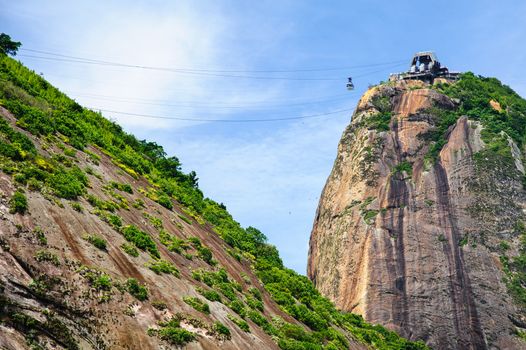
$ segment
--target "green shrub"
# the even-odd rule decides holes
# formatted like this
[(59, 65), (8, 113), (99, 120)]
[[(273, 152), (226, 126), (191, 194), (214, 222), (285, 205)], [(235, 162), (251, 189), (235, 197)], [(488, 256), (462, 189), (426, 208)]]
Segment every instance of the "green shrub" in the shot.
[(65, 148), (64, 150), (64, 154), (69, 157), (73, 157), (72, 158), (76, 157), (76, 153), (77, 153), (75, 149), (69, 148)]
[(100, 210), (105, 211), (113, 212), (118, 208), (117, 204), (111, 201), (106, 201), (102, 200), (91, 194), (88, 194), (86, 198), (89, 203), (94, 207)]
[(145, 208), (145, 205), (143, 200), (139, 198), (137, 199), (135, 199), (134, 204), (133, 202), (132, 206), (137, 209), (141, 209)]
[(72, 208), (76, 211), (82, 213), (83, 211), (83, 207), (79, 204), (81, 203), (75, 202), (71, 202), (70, 204)]
[(151, 302), (152, 307), (153, 307), (159, 310), (165, 310), (167, 309), (167, 305), (164, 301), (156, 300)]
[(388, 112), (380, 112), (373, 115), (367, 117), (365, 121), (365, 125), (368, 129), (372, 130), (383, 131), (389, 131), (390, 129), (389, 125), (391, 120), (392, 116), (391, 112), (386, 111)]
[(161, 339), (173, 345), (182, 346), (196, 339), (194, 334), (180, 327), (180, 320), (175, 317), (171, 317), (173, 318), (166, 322), (159, 322), (160, 330), (151, 329), (147, 330), (149, 335), (156, 335)]
[(259, 300), (251, 296), (246, 296), (246, 302), (249, 307), (256, 310), (263, 311), (264, 307), (264, 304)]
[(158, 260), (151, 260), (147, 265), (147, 267), (159, 275), (163, 273), (167, 274), (171, 274), (179, 278), (180, 274), (180, 273), (178, 269), (171, 263), (167, 261), (160, 259)]
[(211, 250), (207, 247), (200, 247), (198, 250), (198, 256), (202, 259), (209, 264), (211, 264), (213, 259), (213, 256)]
[(247, 312), (245, 306), (243, 302), (236, 298), (235, 299), (231, 301), (228, 305), (228, 307), (238, 314), (240, 316), (243, 318), (245, 318), (247, 314)]
[(166, 246), (169, 251), (175, 252), (180, 254), (185, 250), (189, 249), (190, 248), (189, 244), (185, 241), (176, 237), (176, 236), (169, 234), (166, 230), (162, 229), (159, 232), (159, 237), (162, 244)]
[(78, 271), (88, 282), (94, 289), (101, 291), (110, 291), (112, 287), (112, 280), (110, 276), (104, 272), (97, 269), (86, 267), (88, 266), (82, 266)]
[(226, 339), (230, 339), (231, 337), (231, 333), (230, 331), (225, 325), (218, 321), (215, 321), (212, 327), (213, 331), (217, 334), (221, 336)]
[(100, 160), (101, 160), (100, 156), (95, 153), (92, 152), (88, 150), (84, 150), (84, 151), (88, 156), (90, 161), (96, 165), (99, 165)]
[(198, 249), (202, 247), (202, 243), (200, 239), (199, 238), (194, 236), (195, 237), (189, 237), (188, 240), (194, 247), (194, 248)]
[(252, 310), (250, 310), (247, 315), (253, 322), (259, 326), (268, 334), (272, 335), (276, 334), (276, 330), (262, 314), (256, 311)]
[(237, 297), (236, 295), (236, 291), (232, 283), (228, 282), (218, 282), (220, 283), (215, 283), (214, 285), (227, 299), (231, 300), (235, 300)]
[(196, 290), (207, 299), (211, 301), (214, 301), (221, 302), (221, 297), (219, 293), (217, 291), (213, 290), (209, 290), (198, 287), (197, 286)]
[(126, 282), (126, 287), (129, 293), (137, 299), (141, 301), (144, 301), (148, 299), (148, 290), (145, 286), (140, 284), (135, 278), (128, 278)]
[(129, 255), (133, 257), (138, 257), (139, 255), (139, 251), (132, 245), (127, 243), (123, 243), (121, 246), (121, 249)]
[(9, 209), (10, 213), (14, 214), (15, 213), (25, 214), (28, 209), (28, 203), (27, 199), (25, 195), (21, 189), (17, 189), (11, 198), (9, 202)]
[(16, 131), (11, 127), (7, 121), (2, 118), (0, 120), (0, 143), (0, 155), (3, 155), (16, 161), (20, 161), (36, 155), (36, 149), (32, 141), (24, 134)]
[(41, 191), (43, 187), (43, 182), (38, 180), (34, 178), (30, 178), (27, 182), (28, 189), (31, 191)]
[(205, 302), (196, 297), (184, 297), (183, 300), (185, 302), (196, 310), (203, 313), (208, 314), (210, 313), (209, 305)]
[(163, 221), (159, 218), (154, 216), (147, 213), (143, 213), (143, 216), (148, 219), (152, 226), (157, 229), (161, 230), (163, 227)]
[(38, 226), (34, 228), (33, 233), (36, 237), (39, 242), (39, 244), (43, 245), (47, 245), (47, 239), (45, 234), (41, 227)]
[(184, 249), (185, 250), (189, 249), (189, 246), (184, 240), (173, 237), (170, 243), (167, 247), (169, 251), (180, 253), (182, 253)]
[(500, 241), (499, 244), (499, 249), (502, 251), (506, 251), (510, 249), (510, 246), (508, 242), (504, 241)]
[(162, 194), (164, 195), (160, 195), (157, 199), (157, 203), (170, 210), (174, 209), (173, 208), (173, 204), (171, 199), (169, 196)]
[(102, 237), (98, 235), (93, 235), (85, 234), (83, 237), (83, 238), (97, 248), (101, 250), (102, 250), (106, 251), (107, 247), (107, 241)]
[(262, 295), (260, 290), (254, 287), (252, 287), (248, 290), (250, 294), (251, 294), (257, 299), (261, 301), (262, 299)]
[(187, 223), (187, 224), (192, 225), (192, 223), (191, 219), (190, 219), (187, 217), (183, 215), (178, 215), (179, 219), (180, 218)]
[(375, 219), (379, 212), (376, 210), (371, 210), (369, 209), (362, 212), (364, 221), (369, 225), (373, 224), (375, 220)]
[(76, 199), (83, 194), (88, 183), (88, 179), (79, 167), (75, 167), (70, 170), (63, 169), (59, 169), (48, 179), (48, 183), (53, 190), (55, 194), (59, 197), (67, 199)]
[(405, 171), (409, 176), (412, 176), (412, 171), (413, 167), (412, 163), (411, 163), (407, 161), (403, 161), (395, 166), (391, 171), (392, 174), (401, 174)]
[(127, 225), (122, 228), (122, 232), (124, 236), (128, 241), (132, 243), (138, 248), (142, 250), (147, 251), (155, 258), (160, 258), (160, 254), (156, 245), (152, 238), (145, 232), (139, 229), (133, 225)]
[(101, 274), (95, 279), (93, 283), (93, 287), (99, 290), (110, 290), (112, 286), (112, 281), (110, 276), (106, 274)]
[(49, 262), (56, 266), (60, 266), (60, 262), (58, 256), (46, 250), (42, 249), (43, 250), (39, 250), (36, 252), (34, 257), (36, 261), (41, 262)]
[(241, 329), (246, 332), (250, 332), (250, 328), (248, 323), (245, 321), (234, 316), (230, 314), (228, 314), (227, 317), (233, 322)]
[(133, 190), (130, 184), (120, 183), (112, 181), (109, 184), (111, 188), (117, 189), (121, 191), (126, 192), (130, 194), (133, 194)]
[(111, 225), (114, 229), (119, 230), (122, 226), (122, 219), (117, 215), (113, 214), (109, 214), (104, 216), (104, 220)]

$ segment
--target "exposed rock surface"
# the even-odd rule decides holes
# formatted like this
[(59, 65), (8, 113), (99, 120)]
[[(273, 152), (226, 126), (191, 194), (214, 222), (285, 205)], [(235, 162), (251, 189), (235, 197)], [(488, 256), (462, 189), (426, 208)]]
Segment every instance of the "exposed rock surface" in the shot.
[[(73, 161), (83, 169), (89, 166), (94, 171), (89, 176), (90, 192), (102, 200), (113, 201), (117, 196), (121, 203), (129, 203), (129, 208), (116, 210), (125, 223), (133, 224), (154, 238), (163, 259), (180, 269), (180, 277), (167, 274), (157, 274), (147, 267), (153, 260), (143, 251), (136, 257), (125, 254), (121, 247), (127, 241), (121, 234), (95, 214), (95, 209), (85, 198), (79, 201), (83, 211), (74, 210), (70, 201), (45, 196), (39, 192), (26, 191), (30, 210), (25, 215), (9, 213), (9, 201), (16, 187), (11, 175), (0, 171), (0, 349), (28, 349), (38, 343), (49, 349), (156, 349), (175, 348), (157, 337), (147, 335), (148, 328), (159, 328), (158, 321), (169, 320), (175, 313), (182, 313), (187, 318), (198, 318), (200, 322), (181, 323), (181, 327), (190, 330), (197, 335), (196, 341), (186, 344), (186, 349), (280, 349), (275, 341), (250, 319), (246, 318), (251, 332), (242, 331), (227, 315), (239, 316), (222, 303), (208, 301), (197, 292), (198, 287), (209, 289), (205, 284), (192, 278), (192, 271), (197, 269), (218, 270), (199, 258), (193, 249), (189, 250), (193, 258), (170, 251), (161, 243), (159, 228), (160, 222), (166, 232), (180, 239), (199, 238), (203, 245), (210, 249), (218, 265), (224, 267), (232, 281), (237, 282), (244, 292), (250, 287), (261, 290), (265, 317), (278, 317), (295, 324), (300, 324), (281, 310), (260, 283), (246, 259), (235, 259), (227, 253), (227, 244), (207, 225), (189, 218), (178, 204), (170, 211), (142, 194), (151, 186), (145, 179), (135, 179), (116, 166), (107, 155), (92, 146), (89, 150), (100, 158), (100, 162), (93, 162), (87, 153), (78, 151)], [(128, 278), (134, 278), (149, 289), (147, 301), (141, 302), (125, 291), (125, 283)], [(91, 286), (86, 276), (99, 271), (108, 274), (114, 286), (108, 289)], [(199, 312), (183, 301), (183, 297), (197, 297), (209, 303), (210, 314)], [(132, 185), (133, 193), (122, 192), (112, 196), (103, 188), (112, 181)], [(219, 320), (230, 329), (231, 340), (210, 332), (210, 326)], [(107, 249), (98, 249), (83, 238), (87, 234), (97, 234), (107, 241)], [(29, 136), (43, 156), (59, 149), (43, 147), (42, 140), (16, 128)], [(0, 106), (0, 117), (9, 120), (14, 127), (15, 118)], [(350, 345), (352, 349), (366, 349), (352, 339)], [(136, 200), (142, 200), (145, 204), (135, 207)]]
[[(228, 326), (232, 333), (232, 340), (223, 341), (203, 331), (197, 342), (188, 344), (187, 349), (244, 349), (248, 347), (266, 349), (279, 349), (270, 337), (250, 321), (251, 333), (243, 332), (226, 315), (234, 313), (221, 303), (210, 302), (211, 315), (199, 313), (181, 299), (186, 296), (201, 297), (195, 287), (206, 285), (192, 279), (190, 270), (210, 267), (200, 259), (188, 260), (181, 255), (169, 252), (162, 244), (158, 244), (162, 256), (180, 269), (180, 278), (168, 274), (158, 275), (145, 266), (152, 260), (144, 253), (132, 258), (119, 247), (127, 241), (109, 225), (91, 213), (91, 205), (85, 200), (80, 200), (84, 212), (75, 211), (66, 200), (58, 200), (55, 204), (36, 192), (28, 192), (29, 212), (24, 215), (8, 213), (8, 201), (15, 189), (10, 175), (0, 172), (0, 243), (0, 287), (4, 290), (3, 297), (20, 313), (28, 314), (42, 322), (47, 321), (38, 310), (48, 309), (63, 325), (82, 349), (159, 349), (168, 345), (159, 339), (146, 335), (148, 327), (157, 327), (157, 322), (179, 312), (198, 318), (211, 325), (216, 319)], [(162, 221), (165, 230), (180, 238), (197, 237), (213, 251), (213, 255), (235, 280), (244, 286), (250, 286), (242, 277), (243, 272), (249, 277), (248, 283), (264, 291), (249, 267), (227, 255), (225, 244), (211, 229), (192, 220), (187, 223), (177, 215), (186, 215), (178, 207), (174, 212), (145, 197), (137, 189), (150, 187), (146, 180), (137, 180), (122, 171), (104, 154), (95, 148), (90, 150), (101, 157), (99, 165), (93, 164), (84, 152), (76, 153), (79, 167), (91, 166), (99, 177), (90, 175), (91, 191), (102, 199), (112, 200), (101, 188), (110, 181), (131, 184), (135, 190), (133, 194), (120, 193), (130, 205), (128, 210), (120, 210), (119, 214), (126, 223), (134, 224), (154, 237), (158, 237), (158, 231), (143, 214), (148, 213)], [(163, 301), (167, 308), (159, 311), (149, 302), (143, 303), (128, 294), (112, 289), (110, 301), (101, 302), (99, 292), (92, 290), (78, 271), (82, 265), (109, 273), (114, 284), (132, 277), (149, 287), (149, 301)], [(0, 349), (27, 349), (28, 345), (26, 338), (27, 332), (0, 325)], [(52, 291), (40, 295), (26, 286), (39, 278), (46, 278), (45, 283), (53, 286)], [(86, 234), (96, 234), (108, 241), (108, 248), (104, 251), (98, 249), (81, 237)], [(36, 261), (35, 255), (41, 249), (57, 255), (60, 264)], [(265, 294), (265, 311), (291, 321)], [(49, 348), (73, 348), (51, 336)], [(35, 228), (41, 228), (48, 243), (42, 244), (35, 233)], [(145, 201), (145, 209), (138, 209), (131, 206), (137, 198)], [(2, 116), (14, 119), (0, 107)], [(33, 138), (36, 145), (40, 147), (40, 139)]]
[[(365, 93), (339, 143), (336, 161), (322, 193), (311, 236), (308, 269), (308, 274), (320, 291), (342, 309), (362, 314), (368, 322), (383, 324), (410, 339), (421, 339), (436, 349), (525, 349), (526, 344), (514, 334), (517, 322), (511, 322), (524, 316), (510, 296), (503, 280), (504, 274), (497, 247), (501, 240), (507, 240), (512, 251), (517, 251), (519, 236), (512, 229), (526, 206), (526, 196), (521, 180), (524, 169), (521, 150), (509, 139), (516, 166), (506, 169), (480, 165), (473, 156), (486, 147), (481, 138), (482, 124), (462, 116), (448, 131), (447, 140), (435, 160), (428, 157), (430, 145), (425, 136), (436, 129), (437, 119), (433, 109), (450, 110), (455, 108), (456, 102), (422, 82), (398, 82), (375, 86)], [(387, 129), (371, 127), (370, 120), (381, 113), (393, 114)], [(501, 108), (493, 101), (490, 106)]]

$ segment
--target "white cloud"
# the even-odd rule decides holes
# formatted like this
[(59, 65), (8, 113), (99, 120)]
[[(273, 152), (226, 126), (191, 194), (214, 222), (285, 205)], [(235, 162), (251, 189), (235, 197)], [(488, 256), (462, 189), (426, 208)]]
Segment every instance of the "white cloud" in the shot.
[[(195, 3), (191, 2), (165, 3), (154, 6), (150, 4), (116, 2), (92, 5), (87, 2), (75, 2), (57, 1), (53, 6), (39, 5), (23, 1), (12, 6), (9, 11), (22, 22), (37, 24), (32, 37), (24, 41), (24, 48), (56, 52), (62, 54), (144, 66), (213, 69), (232, 66), (236, 69), (250, 68), (250, 61), (257, 55), (240, 56), (231, 54), (239, 51), (244, 43), (238, 40), (239, 19), (214, 2)], [(229, 105), (260, 103), (276, 98), (284, 89), (280, 82), (265, 82), (183, 74), (162, 71), (40, 60), (22, 56), (27, 55), (43, 55), (37, 53), (21, 52), (21, 58), (28, 60), (37, 71), (42, 71), (48, 79), (82, 104), (97, 109), (123, 111), (140, 114), (174, 117), (214, 119), (223, 116), (229, 119), (242, 110), (207, 107), (214, 104)], [(175, 121), (105, 113), (131, 131), (176, 128), (197, 125), (193, 122)], [(88, 94), (116, 97), (137, 98), (145, 100), (164, 100), (174, 104), (183, 101), (188, 107), (164, 106), (153, 103), (132, 103)], [(270, 36), (265, 34), (267, 41), (275, 45), (278, 34)]]

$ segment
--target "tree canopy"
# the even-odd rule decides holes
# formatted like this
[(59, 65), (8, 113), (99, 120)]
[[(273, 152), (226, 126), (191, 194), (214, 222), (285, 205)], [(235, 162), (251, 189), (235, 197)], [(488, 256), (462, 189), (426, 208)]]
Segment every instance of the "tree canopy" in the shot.
[(4, 33), (0, 33), (0, 55), (16, 55), (17, 52), (22, 43), (19, 42), (12, 41), (10, 36)]

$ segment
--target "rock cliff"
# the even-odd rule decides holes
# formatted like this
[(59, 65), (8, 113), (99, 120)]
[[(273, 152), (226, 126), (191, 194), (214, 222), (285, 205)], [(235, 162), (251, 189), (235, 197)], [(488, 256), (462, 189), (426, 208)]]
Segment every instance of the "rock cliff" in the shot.
[(523, 126), (512, 126), (519, 120), (525, 121), (526, 105), (522, 99), (498, 81), (467, 74), (458, 82), (441, 80), (432, 85), (418, 81), (384, 83), (369, 89), (360, 100), (350, 124), (343, 133), (334, 166), (323, 190), (311, 235), (308, 268), (308, 275), (321, 293), (334, 301), (339, 308), (362, 314), (367, 321), (384, 325), (410, 339), (421, 339), (435, 349), (522, 349), (526, 347), (524, 340), (524, 276), (520, 277), (524, 267), (524, 212), (525, 208)]

